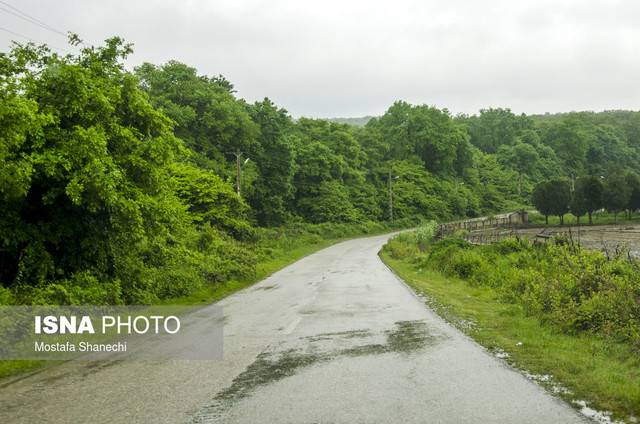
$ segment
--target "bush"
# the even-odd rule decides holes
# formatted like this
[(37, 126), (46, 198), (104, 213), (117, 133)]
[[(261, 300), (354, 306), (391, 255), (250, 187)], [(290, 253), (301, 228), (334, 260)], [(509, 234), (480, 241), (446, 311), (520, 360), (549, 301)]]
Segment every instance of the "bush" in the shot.
[(437, 229), (437, 224), (434, 220), (430, 220), (419, 227), (415, 232), (416, 241), (420, 251), (424, 251), (428, 245), (433, 240), (435, 233)]
[(468, 278), (476, 280), (477, 275), (483, 266), (486, 266), (486, 262), (480, 254), (472, 250), (459, 250), (452, 255), (444, 267), (445, 272), (450, 275), (456, 276), (462, 278)]
[(416, 246), (415, 242), (411, 242), (407, 243), (407, 240), (412, 240), (415, 236), (410, 233), (402, 233), (390, 240), (384, 247), (385, 252), (388, 252), (391, 257), (399, 260), (407, 258), (412, 257), (418, 253), (418, 250)]
[(573, 333), (588, 332), (629, 342), (640, 349), (640, 280), (637, 261), (631, 262), (623, 256), (608, 259), (600, 252), (585, 250), (574, 245), (560, 244), (534, 245), (525, 240), (510, 239), (491, 245), (473, 246), (461, 239), (445, 239), (430, 245), (426, 256), (420, 254), (418, 235), (411, 237), (398, 237), (389, 243), (388, 248), (393, 257), (399, 259), (408, 258), (417, 261), (420, 268), (429, 267), (450, 276), (464, 279), (475, 284), (490, 286), (499, 291), (502, 301), (522, 304), (526, 313), (552, 325), (564, 332)]

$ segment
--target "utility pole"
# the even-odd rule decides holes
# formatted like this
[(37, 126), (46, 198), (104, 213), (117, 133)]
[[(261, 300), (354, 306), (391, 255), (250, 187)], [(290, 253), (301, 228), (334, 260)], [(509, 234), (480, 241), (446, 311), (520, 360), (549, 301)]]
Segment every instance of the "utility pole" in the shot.
[(388, 193), (389, 211), (390, 221), (392, 224), (393, 220), (393, 202), (392, 181), (392, 172), (393, 171), (389, 170), (388, 179)]
[(572, 194), (575, 190), (575, 174), (571, 173), (571, 192)]
[(392, 224), (393, 220), (393, 180), (399, 178), (398, 176), (392, 177), (392, 171), (390, 168), (388, 175), (388, 193), (389, 215), (390, 221)]
[(241, 158), (243, 154), (243, 151), (242, 153), (239, 149), (234, 152), (230, 152), (236, 157), (236, 191), (238, 196), (240, 197), (241, 195), (241, 172), (242, 168), (249, 160), (249, 158), (245, 159), (245, 160), (242, 164), (241, 162)]

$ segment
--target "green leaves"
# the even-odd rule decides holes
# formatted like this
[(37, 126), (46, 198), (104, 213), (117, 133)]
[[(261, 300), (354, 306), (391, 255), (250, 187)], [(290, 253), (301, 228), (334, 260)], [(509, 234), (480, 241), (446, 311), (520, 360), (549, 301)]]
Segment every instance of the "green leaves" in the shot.
[(556, 179), (540, 183), (535, 188), (532, 195), (532, 201), (537, 210), (546, 217), (549, 215), (556, 215), (560, 217), (561, 225), (563, 222), (563, 216), (568, 212), (572, 197), (570, 182), (565, 179)]
[(224, 255), (225, 249), (212, 250), (197, 243), (197, 225), (212, 223), (225, 231), (246, 234), (252, 232), (242, 217), (246, 207), (237, 197), (229, 185), (214, 175), (176, 162), (186, 151), (174, 134), (170, 120), (152, 106), (135, 78), (125, 72), (120, 61), (131, 49), (120, 40), (112, 38), (104, 47), (84, 49), (79, 56), (62, 58), (34, 48), (20, 47), (9, 57), (5, 57), (4, 80), (8, 90), (0, 95), (0, 124), (5, 130), (0, 137), (0, 195), (4, 213), (0, 220), (3, 236), (0, 248), (0, 281), (16, 288), (18, 302), (145, 302), (165, 296), (188, 292), (204, 281), (206, 271), (197, 264), (211, 259), (211, 255)]
[[(624, 173), (640, 164), (640, 115), (629, 113), (577, 114), (537, 117), (516, 116), (508, 109), (484, 109), (478, 117), (454, 117), (445, 109), (399, 101), (363, 128), (318, 119), (294, 118), (267, 98), (251, 105), (236, 97), (233, 85), (222, 76), (202, 76), (193, 68), (173, 60), (161, 66), (144, 63), (132, 73), (125, 70), (124, 61), (132, 47), (116, 36), (98, 47), (84, 47), (79, 54), (62, 57), (35, 45), (17, 45), (10, 53), (0, 54), (0, 163), (0, 282), (11, 289), (12, 302), (153, 302), (163, 297), (187, 294), (201, 285), (253, 273), (257, 234), (268, 234), (255, 226), (279, 226), (294, 223), (324, 223), (330, 229), (347, 227), (335, 223), (359, 223), (364, 227), (391, 217), (413, 222), (426, 218), (447, 219), (486, 214), (522, 206), (536, 182), (586, 170), (612, 176), (604, 195), (608, 208), (639, 208), (640, 182)], [(569, 204), (567, 181), (561, 180), (534, 191), (534, 203), (547, 213), (565, 213)], [(579, 179), (571, 208), (577, 213), (590, 212), (603, 203), (601, 182)], [(233, 188), (238, 177), (243, 197)], [(617, 165), (623, 177), (613, 177)], [(615, 189), (626, 184), (629, 193)], [(79, 46), (77, 36), (70, 41)]]

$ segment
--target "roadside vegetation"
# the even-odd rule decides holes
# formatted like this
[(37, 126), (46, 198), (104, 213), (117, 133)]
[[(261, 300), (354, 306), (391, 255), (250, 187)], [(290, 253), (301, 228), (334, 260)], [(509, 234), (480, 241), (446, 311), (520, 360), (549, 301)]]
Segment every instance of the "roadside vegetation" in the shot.
[(545, 224), (549, 224), (549, 216), (557, 216), (560, 225), (564, 224), (565, 214), (570, 213), (575, 219), (576, 223), (580, 225), (580, 218), (587, 215), (589, 224), (593, 224), (593, 214), (605, 208), (609, 215), (613, 215), (613, 222), (617, 223), (618, 215), (623, 212), (623, 219), (631, 220), (634, 211), (640, 210), (640, 178), (635, 172), (629, 171), (624, 173), (617, 171), (607, 176), (583, 176), (574, 181), (562, 178), (541, 182), (536, 185), (532, 194), (532, 202), (537, 209), (545, 217)]
[(73, 35), (69, 40), (80, 53), (62, 56), (41, 45), (18, 44), (0, 56), (0, 286), (0, 304), (153, 304), (217, 291), (234, 281), (249, 281), (285, 251), (278, 246), (321, 245), (326, 240), (413, 225), (426, 219), (445, 220), (488, 215), (529, 204), (534, 187), (540, 182), (577, 175), (600, 175), (607, 181), (640, 168), (640, 112), (579, 113), (537, 116), (516, 115), (507, 109), (487, 109), (474, 116), (453, 116), (446, 109), (397, 101), (381, 116), (368, 119), (364, 127), (304, 117), (295, 118), (267, 98), (251, 104), (237, 96), (232, 82), (220, 75), (203, 75), (184, 63), (143, 64), (129, 71), (124, 64), (133, 47), (119, 38), (108, 39), (102, 46), (86, 47)]
[(463, 240), (452, 238), (436, 241), (430, 240), (431, 231), (427, 229), (412, 233), (403, 234), (391, 240), (383, 249), (382, 257), (401, 277), (419, 293), (423, 293), (435, 310), (486, 347), (521, 369), (538, 376), (537, 380), (570, 401), (585, 400), (594, 408), (612, 412), (616, 418), (640, 417), (640, 264), (623, 254), (608, 257), (597, 251), (586, 250), (566, 239), (558, 239), (551, 243), (537, 244), (518, 239), (510, 239), (490, 245), (474, 246)]
[[(202, 76), (193, 68), (174, 61), (162, 65), (144, 64), (132, 71), (125, 70), (124, 60), (133, 50), (120, 39), (110, 39), (103, 46), (82, 48), (78, 55), (59, 56), (43, 46), (17, 45), (9, 52), (0, 54), (0, 200), (0, 304), (150, 304), (215, 291), (231, 281), (249, 281), (286, 246), (357, 235), (388, 226), (409, 226), (425, 218), (449, 219), (507, 208), (516, 198), (499, 192), (498, 187), (509, 181), (509, 173), (496, 163), (478, 159), (482, 154), (470, 144), (465, 128), (444, 110), (396, 102), (383, 117), (372, 119), (365, 128), (304, 118), (296, 120), (268, 99), (250, 104), (236, 97), (233, 85), (222, 76)], [(393, 224), (388, 204), (393, 191)]]
[[(351, 238), (368, 235), (375, 235), (390, 231), (390, 227), (386, 225), (369, 223), (360, 225), (348, 224), (314, 224), (292, 225), (275, 229), (263, 229), (259, 230), (269, 234), (262, 234), (254, 246), (253, 251), (257, 252), (253, 272), (243, 274), (215, 284), (206, 284), (189, 291), (186, 295), (168, 298), (154, 303), (158, 304), (179, 305), (205, 305), (219, 300), (260, 280), (309, 254), (338, 242)], [(0, 364), (0, 378), (31, 371), (47, 366), (56, 366), (58, 361), (16, 360), (2, 360)], [(82, 298), (64, 299), (71, 304), (76, 303), (80, 304)], [(72, 295), (84, 294), (77, 288), (72, 288)]]
[[(640, 224), (640, 214), (634, 213), (626, 216), (624, 215), (617, 215), (604, 211), (593, 213), (592, 220), (592, 225), (636, 225)], [(546, 217), (538, 212), (530, 212), (528, 215), (528, 222), (533, 225), (548, 226), (560, 226), (560, 220), (558, 216), (550, 216)], [(566, 226), (589, 225), (587, 220), (584, 216), (579, 219), (570, 213), (566, 213), (563, 217), (563, 225)]]

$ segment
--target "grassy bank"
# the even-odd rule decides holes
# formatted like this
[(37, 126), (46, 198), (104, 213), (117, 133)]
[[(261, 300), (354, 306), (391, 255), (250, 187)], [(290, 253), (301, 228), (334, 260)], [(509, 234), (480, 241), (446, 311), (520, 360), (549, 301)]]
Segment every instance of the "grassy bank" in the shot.
[(516, 367), (538, 376), (538, 381), (569, 401), (585, 400), (593, 408), (603, 411), (611, 411), (615, 418), (622, 419), (640, 416), (640, 359), (637, 346), (620, 336), (604, 336), (595, 331), (573, 331), (554, 324), (552, 320), (536, 315), (526, 306), (514, 299), (508, 300), (504, 290), (499, 287), (482, 284), (469, 273), (467, 278), (454, 277), (438, 269), (439, 265), (429, 261), (430, 246), (421, 251), (411, 237), (404, 237), (393, 240), (381, 253), (383, 260), (399, 274), (415, 291), (426, 296), (431, 307), (442, 316), (490, 350), (506, 357), (507, 361)]
[[(207, 304), (215, 302), (263, 279), (271, 274), (308, 255), (339, 242), (352, 238), (376, 235), (392, 231), (392, 228), (384, 224), (372, 223), (350, 225), (346, 224), (320, 224), (316, 225), (304, 224), (285, 227), (259, 230), (259, 237), (251, 249), (258, 258), (254, 271), (249, 276), (239, 279), (233, 279), (215, 284), (203, 286), (188, 295), (163, 300), (157, 304), (174, 305), (190, 305)], [(0, 378), (12, 376), (33, 371), (46, 366), (60, 364), (57, 361), (9, 360), (0, 362)]]
[(259, 259), (255, 266), (255, 272), (250, 276), (240, 279), (233, 279), (219, 284), (204, 286), (190, 295), (165, 300), (164, 304), (192, 305), (215, 302), (261, 280), (292, 263), (308, 255), (339, 242), (353, 238), (370, 236), (387, 233), (398, 227), (391, 227), (384, 224), (370, 223), (369, 224), (349, 225), (324, 224), (312, 225), (306, 224), (273, 229), (261, 229), (260, 237), (253, 250), (256, 251)]

